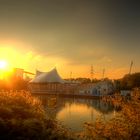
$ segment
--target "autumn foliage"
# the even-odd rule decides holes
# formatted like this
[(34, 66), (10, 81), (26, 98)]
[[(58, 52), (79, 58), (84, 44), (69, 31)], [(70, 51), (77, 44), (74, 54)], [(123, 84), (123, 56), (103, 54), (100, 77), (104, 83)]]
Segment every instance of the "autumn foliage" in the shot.
[(42, 105), (40, 100), (34, 97), (29, 93), (24, 91), (16, 92), (10, 91), (12, 92), (0, 92), (0, 139), (3, 140), (73, 140), (73, 139), (70, 135), (66, 129), (61, 128), (55, 120), (50, 120), (47, 116)]
[(104, 121), (104, 120), (102, 117), (98, 119), (97, 119), (95, 123), (85, 123), (85, 130), (82, 134), (81, 136), (86, 139), (89, 140), (112, 140), (139, 140), (140, 138), (140, 90), (134, 90), (130, 99), (126, 99), (126, 97), (122, 97), (118, 94), (114, 97), (111, 99), (110, 97), (110, 101), (112, 101), (115, 105), (120, 106), (121, 110), (121, 111), (118, 112), (114, 118), (108, 121)]

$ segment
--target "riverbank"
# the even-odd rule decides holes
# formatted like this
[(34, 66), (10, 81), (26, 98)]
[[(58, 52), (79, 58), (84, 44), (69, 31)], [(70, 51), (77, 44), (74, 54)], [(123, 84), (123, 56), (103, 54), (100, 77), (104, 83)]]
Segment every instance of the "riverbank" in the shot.
[(74, 140), (74, 138), (71, 134), (56, 121), (47, 117), (41, 102), (38, 98), (33, 97), (29, 92), (22, 91), (16, 92), (10, 91), (12, 92), (0, 92), (0, 139), (5, 140), (32, 140), (60, 140), (58, 139), (65, 140), (70, 140), (68, 139)]
[[(0, 92), (0, 139), (6, 139), (15, 140), (19, 139), (38, 140), (55, 140), (59, 139), (64, 140), (70, 140), (68, 139), (74, 140), (73, 136), (76, 135), (73, 133), (69, 133), (69, 131), (60, 125), (54, 120), (50, 119), (47, 119), (46, 112), (45, 114), (44, 109), (40, 100), (32, 96), (29, 92), (22, 91), (18, 91), (14, 92), (12, 91), (10, 92)], [(126, 100), (119, 94), (114, 98), (110, 98), (106, 100), (111, 101), (115, 104), (119, 105), (121, 107), (118, 116), (116, 113), (114, 118), (105, 122), (102, 117), (97, 119), (95, 123), (89, 122), (84, 125), (85, 130), (80, 135), (81, 139), (87, 138), (90, 140), (96, 139), (98, 138), (103, 139), (118, 140), (123, 138), (125, 140), (129, 139), (136, 140), (140, 140), (140, 119), (139, 121), (140, 115), (140, 90), (134, 90), (132, 96), (130, 100)], [(70, 118), (72, 118), (72, 113), (69, 111), (71, 110), (70, 106), (74, 108), (74, 119), (75, 117), (75, 112), (77, 113), (82, 112), (80, 113), (84, 113), (78, 117), (78, 121), (84, 114), (88, 114), (85, 112), (85, 108), (80, 108), (84, 105), (77, 107), (77, 111), (75, 105), (79, 105), (84, 102), (75, 98), (79, 102), (72, 106), (72, 102), (71, 102), (65, 106), (67, 108), (63, 111), (70, 115)], [(91, 112), (91, 119), (94, 115), (93, 114), (94, 110), (91, 109), (90, 105), (96, 104), (101, 110), (101, 99), (98, 103), (97, 100), (90, 100), (89, 103), (87, 98), (87, 107)], [(60, 105), (66, 105), (63, 104), (64, 98), (57, 103), (60, 103)], [(61, 108), (56, 109), (53, 111), (59, 111)], [(107, 106), (103, 102), (103, 108)], [(76, 124), (77, 120), (75, 120), (74, 125)], [(62, 112), (61, 110), (62, 116), (64, 116)], [(65, 108), (62, 106), (63, 110)], [(60, 118), (62, 118), (60, 114)], [(67, 114), (66, 119), (67, 121)], [(75, 139), (78, 140), (78, 138)]]
[(103, 97), (99, 96), (88, 95), (80, 94), (71, 94), (57, 93), (45, 93), (47, 92), (40, 93), (36, 93), (38, 92), (34, 93), (36, 92), (32, 93), (32, 95), (43, 95), (41, 96), (45, 95), (44, 96), (50, 95), (63, 97), (76, 98), (80, 98), (85, 99), (83, 98), (92, 99), (100, 99)]
[(138, 90), (134, 90), (132, 93), (131, 99), (128, 99), (124, 100), (124, 98), (119, 94), (116, 95), (115, 98), (110, 99), (108, 100), (109, 102), (112, 101), (114, 105), (120, 106), (120, 110), (118, 115), (117, 113), (114, 118), (110, 120), (105, 122), (103, 118), (103, 117), (98, 118), (95, 123), (90, 123), (92, 122), (86, 123), (85, 124), (85, 133), (84, 131), (81, 135), (81, 137), (88, 138), (88, 140), (98, 139), (121, 140), (139, 140), (140, 138), (140, 107), (139, 109), (140, 103), (140, 90), (136, 89)]

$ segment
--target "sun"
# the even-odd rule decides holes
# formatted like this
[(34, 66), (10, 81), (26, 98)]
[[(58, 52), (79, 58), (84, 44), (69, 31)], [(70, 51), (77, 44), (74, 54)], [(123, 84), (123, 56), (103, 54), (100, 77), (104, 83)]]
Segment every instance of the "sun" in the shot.
[(3, 60), (0, 60), (0, 68), (1, 70), (5, 70), (6, 69), (8, 64), (7, 61)]

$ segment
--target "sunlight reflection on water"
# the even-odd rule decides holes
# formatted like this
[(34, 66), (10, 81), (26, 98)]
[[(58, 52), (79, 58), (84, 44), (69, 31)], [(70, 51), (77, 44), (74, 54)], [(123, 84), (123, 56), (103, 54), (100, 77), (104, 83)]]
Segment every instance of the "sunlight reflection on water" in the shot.
[(40, 98), (42, 101), (45, 107), (46, 112), (49, 117), (56, 119), (60, 122), (65, 126), (73, 131), (81, 131), (83, 128), (84, 122), (93, 122), (100, 116), (101, 116), (106, 120), (113, 118), (113, 117), (115, 114), (114, 108), (113, 107), (110, 103), (106, 103), (98, 99), (87, 99), (71, 98), (53, 97), (53, 99), (57, 99), (56, 100), (55, 104), (50, 106), (49, 103), (49, 102), (52, 97), (50, 96), (40, 96)]

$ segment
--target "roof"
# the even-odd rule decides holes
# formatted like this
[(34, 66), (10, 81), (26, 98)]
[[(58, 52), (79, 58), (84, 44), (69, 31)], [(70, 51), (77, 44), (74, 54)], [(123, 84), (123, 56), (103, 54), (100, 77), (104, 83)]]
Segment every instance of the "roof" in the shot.
[(52, 69), (51, 71), (47, 72), (43, 72), (37, 71), (36, 74), (35, 78), (30, 81), (32, 83), (66, 83), (66, 81), (61, 78), (56, 69), (56, 68)]
[(36, 77), (43, 73), (46, 73), (38, 70), (37, 70), (36, 71)]

